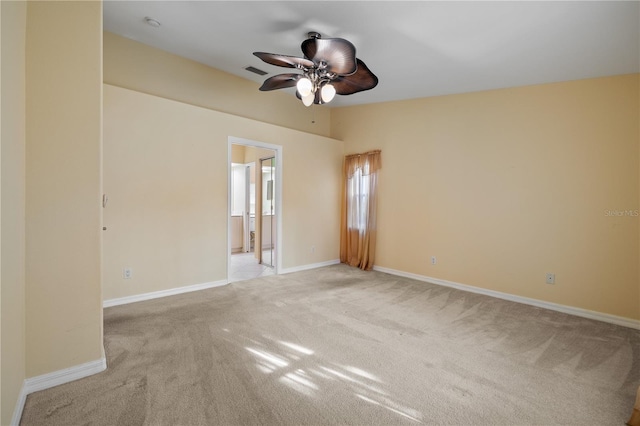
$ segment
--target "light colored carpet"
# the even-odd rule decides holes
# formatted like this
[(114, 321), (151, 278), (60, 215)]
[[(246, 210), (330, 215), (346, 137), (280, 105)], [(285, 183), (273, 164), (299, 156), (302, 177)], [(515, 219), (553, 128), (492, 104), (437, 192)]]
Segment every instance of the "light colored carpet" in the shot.
[(488, 425), (623, 425), (630, 415), (640, 380), (640, 331), (375, 272), (364, 272), (341, 264), (309, 271), (260, 278), (208, 290), (105, 309), (105, 343), (109, 369), (103, 373), (28, 396), (21, 425), (160, 425), (347, 424), (362, 425), (429, 424)]

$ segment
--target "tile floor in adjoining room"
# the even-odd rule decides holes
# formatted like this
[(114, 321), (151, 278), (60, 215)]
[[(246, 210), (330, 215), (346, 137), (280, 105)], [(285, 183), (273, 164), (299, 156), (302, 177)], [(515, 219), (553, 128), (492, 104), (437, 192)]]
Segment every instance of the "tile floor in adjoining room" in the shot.
[[(251, 252), (249, 253), (242, 253), (232, 254), (230, 259), (229, 282), (236, 282), (275, 274), (275, 268), (273, 267), (258, 263), (255, 253)], [(270, 252), (263, 252), (263, 259), (270, 259)]]

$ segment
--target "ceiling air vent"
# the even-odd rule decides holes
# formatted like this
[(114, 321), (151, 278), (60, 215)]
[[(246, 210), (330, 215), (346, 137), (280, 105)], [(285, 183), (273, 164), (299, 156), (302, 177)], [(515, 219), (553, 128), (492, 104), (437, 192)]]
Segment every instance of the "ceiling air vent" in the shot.
[(263, 76), (269, 73), (259, 69), (252, 66), (248, 66), (243, 69), (261, 76)]

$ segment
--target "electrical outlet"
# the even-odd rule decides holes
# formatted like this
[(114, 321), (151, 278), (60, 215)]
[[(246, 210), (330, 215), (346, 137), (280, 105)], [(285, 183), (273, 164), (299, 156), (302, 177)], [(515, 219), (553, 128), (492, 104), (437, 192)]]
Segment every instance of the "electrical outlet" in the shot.
[(555, 274), (551, 273), (546, 273), (546, 283), (549, 284), (555, 284)]
[(124, 268), (123, 271), (123, 278), (126, 279), (131, 279), (132, 277), (132, 269), (130, 268)]
[(315, 253), (315, 247), (316, 246), (312, 245), (310, 251), (312, 252), (310, 253)]
[(436, 265), (437, 261), (436, 257), (435, 256), (431, 256), (431, 263), (432, 265)]

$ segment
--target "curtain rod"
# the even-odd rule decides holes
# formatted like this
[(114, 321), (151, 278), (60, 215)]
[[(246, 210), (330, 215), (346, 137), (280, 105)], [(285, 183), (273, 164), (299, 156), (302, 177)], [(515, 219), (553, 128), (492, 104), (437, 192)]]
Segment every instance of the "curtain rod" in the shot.
[(374, 150), (359, 154), (352, 154), (345, 156), (345, 158), (349, 158), (356, 157), (364, 156), (379, 153), (381, 153), (381, 150)]

